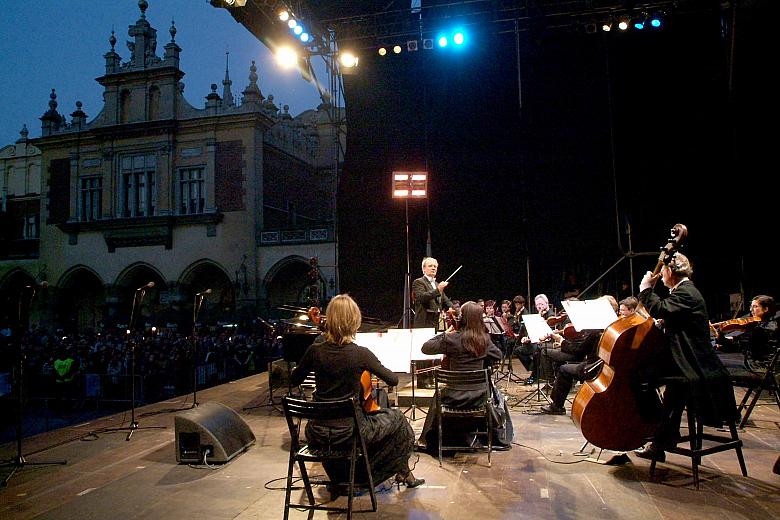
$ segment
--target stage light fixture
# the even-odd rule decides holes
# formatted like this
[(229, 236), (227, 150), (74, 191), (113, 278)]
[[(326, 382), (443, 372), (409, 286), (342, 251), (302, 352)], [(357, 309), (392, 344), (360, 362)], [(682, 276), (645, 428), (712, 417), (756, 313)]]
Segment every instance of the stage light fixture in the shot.
[(465, 41), (465, 36), (463, 32), (459, 31), (453, 35), (453, 42), (457, 45), (462, 45)]
[(279, 65), (284, 68), (292, 68), (296, 66), (298, 58), (297, 53), (292, 48), (288, 47), (281, 47), (276, 50), (275, 57), (278, 64)]
[(601, 27), (603, 32), (610, 32), (612, 29), (612, 22), (604, 22)]
[(305, 43), (309, 42), (311, 40), (311, 36), (307, 33), (306, 32), (302, 32), (299, 37), (300, 40)]
[(243, 7), (247, 4), (246, 3), (247, 0), (224, 0), (224, 2), (228, 5), (232, 7)]
[(378, 54), (381, 56), (385, 56), (387, 53), (387, 49), (384, 47), (380, 47), (378, 50)]
[(629, 20), (625, 18), (621, 18), (623, 19), (620, 19), (618, 25), (618, 29), (622, 31), (626, 31), (628, 29), (629, 25)]
[(429, 50), (433, 49), (433, 40), (428, 38), (424, 39), (423, 40), (423, 48), (427, 50)]
[(447, 46), (448, 44), (448, 38), (445, 36), (440, 36), (437, 41), (439, 46), (442, 47), (442, 48)]
[(281, 21), (285, 22), (289, 20), (290, 16), (289, 12), (287, 10), (283, 10), (279, 12), (278, 16)]
[(300, 25), (296, 25), (293, 29), (293, 33), (297, 35), (299, 35), (303, 33), (303, 27)]
[(294, 29), (298, 24), (296, 20), (294, 19), (289, 19), (287, 22), (287, 24), (290, 29)]
[(393, 48), (393, 52), (396, 54), (400, 54), (402, 51), (402, 49), (400, 45), (395, 45)]
[(417, 40), (411, 40), (407, 41), (407, 50), (411, 52), (413, 52), (418, 50), (418, 44)]
[(352, 68), (358, 66), (359, 58), (351, 52), (345, 51), (340, 53), (339, 58), (341, 65), (347, 68)]
[(647, 14), (645, 13), (640, 13), (637, 17), (632, 20), (632, 25), (635, 29), (639, 30), (643, 30), (645, 28), (647, 19)]
[(663, 13), (659, 12), (658, 13), (654, 13), (649, 19), (649, 23), (652, 28), (659, 28), (662, 26), (663, 22)]
[(427, 194), (427, 172), (393, 172), (393, 198), (426, 198)]

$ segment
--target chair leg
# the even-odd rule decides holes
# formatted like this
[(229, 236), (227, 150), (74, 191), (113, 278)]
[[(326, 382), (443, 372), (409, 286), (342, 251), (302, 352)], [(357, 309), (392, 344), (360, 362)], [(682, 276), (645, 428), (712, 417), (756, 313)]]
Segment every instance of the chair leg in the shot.
[(308, 498), (311, 505), (314, 505), (315, 503), (313, 492), (306, 467), (304, 461), (298, 460), (301, 477), (304, 483), (304, 487)]
[(292, 484), (292, 480), (293, 470), (295, 462), (291, 455), (288, 465), (287, 482), (285, 497), (284, 514), (284, 520), (288, 520), (289, 514), (291, 496)]
[(443, 419), (442, 415), (441, 408), (439, 405), (437, 412), (438, 412), (437, 424), (438, 432), (438, 457), (439, 465), (441, 468), (443, 464), (442, 461), (442, 447), (443, 443), (442, 430), (442, 423)]
[[(735, 452), (736, 450), (738, 460), (741, 470), (743, 476), (747, 477), (748, 474), (744, 458), (742, 451), (741, 443), (735, 447)], [(735, 423), (734, 421), (730, 421), (728, 425), (730, 430), (732, 439), (739, 442), (739, 439)]]
[(699, 466), (701, 462), (701, 458), (700, 451), (702, 447), (703, 424), (696, 420), (696, 417), (689, 411), (688, 424), (690, 437), (689, 442), (691, 453), (691, 463), (695, 489), (699, 491)]

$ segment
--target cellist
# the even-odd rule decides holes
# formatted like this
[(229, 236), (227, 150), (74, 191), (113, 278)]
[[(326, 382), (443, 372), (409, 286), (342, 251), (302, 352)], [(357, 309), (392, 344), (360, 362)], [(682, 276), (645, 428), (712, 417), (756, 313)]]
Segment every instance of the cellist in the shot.
[[(676, 252), (658, 274), (648, 271), (642, 279), (638, 298), (653, 318), (660, 320), (666, 340), (666, 347), (654, 367), (647, 367), (640, 376), (651, 387), (655, 378), (669, 376), (682, 376), (685, 381), (666, 385), (663, 395), (663, 413), (660, 424), (648, 445), (634, 452), (638, 457), (660, 461), (665, 461), (665, 449), (676, 444), (680, 437), (679, 429), (682, 413), (689, 400), (694, 404), (705, 425), (719, 427), (727, 420), (736, 420), (738, 416), (731, 381), (725, 368), (719, 359), (710, 341), (709, 321), (704, 298), (690, 279), (693, 272), (690, 261), (685, 255)], [(662, 299), (653, 290), (659, 278), (669, 290), (669, 295)]]

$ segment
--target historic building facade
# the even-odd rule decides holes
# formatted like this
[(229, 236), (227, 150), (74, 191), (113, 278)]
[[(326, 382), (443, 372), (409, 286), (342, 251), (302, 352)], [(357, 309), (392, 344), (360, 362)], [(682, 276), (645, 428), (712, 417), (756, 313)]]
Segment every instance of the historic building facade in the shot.
[[(13, 207), (5, 215), (26, 215), (19, 205), (37, 206), (36, 253), (22, 259), (6, 254), (0, 261), (0, 288), (10, 282), (10, 275), (48, 284), (34, 306), (33, 321), (51, 323), (67, 329), (127, 326), (136, 300), (135, 324), (191, 326), (196, 295), (208, 290), (197, 321), (210, 322), (252, 317), (282, 304), (308, 304), (324, 300), (338, 289), (334, 220), (335, 181), (341, 162), (326, 104), (293, 117), (260, 92), (255, 64), (249, 68), (249, 82), (241, 94), (234, 96), (227, 66), (220, 94), (214, 83), (202, 109), (191, 106), (184, 98), (175, 25), (171, 25), (162, 56), (157, 56), (157, 32), (145, 18), (146, 4), (140, 2), (141, 16), (129, 29), (129, 58), (125, 62), (115, 48), (116, 38), (112, 32), (103, 75), (96, 80), (104, 87), (104, 107), (91, 121), (78, 101), (69, 121), (58, 110), (56, 91), (51, 92), (48, 109), (41, 117), (41, 138), (28, 140), (25, 133), (15, 146), (3, 148), (3, 165), (12, 160), (12, 180), (4, 180), (3, 205)], [(20, 188), (19, 172), (35, 187), (30, 191)], [(3, 240), (6, 247), (21, 248), (19, 237)], [(21, 145), (29, 158), (23, 170), (19, 166)], [(16, 158), (5, 159), (12, 147)]]

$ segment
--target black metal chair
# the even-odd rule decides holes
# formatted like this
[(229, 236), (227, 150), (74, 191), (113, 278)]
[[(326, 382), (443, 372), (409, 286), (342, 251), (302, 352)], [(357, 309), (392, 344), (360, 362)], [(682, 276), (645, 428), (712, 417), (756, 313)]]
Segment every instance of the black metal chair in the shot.
[[(282, 403), (291, 437), (285, 501), (284, 519), (288, 520), (293, 480), (293, 468), (297, 462), (309, 504), (292, 504), (292, 507), (309, 510), (310, 515), (316, 510), (343, 512), (347, 513), (347, 519), (351, 519), (356, 486), (356, 463), (364, 464), (368, 481), (367, 486), (371, 501), (371, 509), (358, 510), (357, 512), (376, 512), (377, 504), (365, 442), (358, 425), (357, 413), (362, 413), (355, 398), (329, 402), (308, 401), (284, 396)], [(350, 442), (338, 446), (315, 449), (301, 440), (303, 420), (332, 420), (343, 419), (352, 421), (352, 434)], [(348, 460), (349, 468), (349, 482), (333, 482), (327, 479), (317, 480), (310, 480), (305, 463), (322, 463), (328, 461), (342, 463)], [(347, 507), (328, 506), (315, 501), (311, 485), (347, 486)]]
[[(711, 454), (729, 450), (735, 450), (742, 475), (748, 476), (746, 465), (742, 451), (743, 441), (739, 439), (735, 420), (725, 421), (729, 431), (729, 435), (720, 435), (704, 431), (704, 425), (693, 406), (689, 403), (686, 407), (686, 412), (688, 427), (688, 433), (680, 437), (675, 446), (663, 447), (667, 452), (689, 457), (691, 461), (691, 466), (695, 489), (699, 490), (699, 467), (703, 457)], [(688, 381), (680, 377), (662, 378), (661, 383), (679, 383)], [(650, 476), (654, 475), (657, 460), (652, 460), (650, 466)], [(708, 441), (706, 447), (704, 441)]]
[[(780, 409), (780, 390), (778, 386), (776, 374), (780, 355), (780, 348), (777, 348), (765, 367), (759, 367), (757, 363), (751, 363), (746, 355), (743, 363), (739, 364), (724, 362), (734, 385), (745, 389), (745, 393), (738, 407), (739, 412), (745, 410), (738, 428), (744, 428), (750, 416), (762, 393), (766, 391), (773, 395), (776, 403)], [(754, 398), (747, 404), (751, 396)]]
[[(442, 424), (445, 418), (483, 418), (485, 422), (485, 432), (477, 430), (476, 435), (486, 435), (488, 443), (487, 450), (488, 466), (491, 466), (492, 441), (492, 415), (490, 411), (491, 401), (490, 370), (486, 369), (469, 371), (454, 371), (437, 368), (434, 373), (435, 385), (435, 404), (438, 416), (438, 453), (439, 465), (442, 466), (442, 454), (443, 450), (454, 451), (471, 451), (476, 449), (472, 446), (445, 446), (442, 431)], [(442, 396), (447, 392), (479, 392), (478, 406), (471, 408), (458, 408), (450, 406), (443, 402)]]

